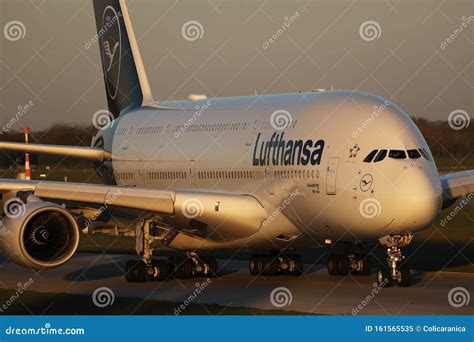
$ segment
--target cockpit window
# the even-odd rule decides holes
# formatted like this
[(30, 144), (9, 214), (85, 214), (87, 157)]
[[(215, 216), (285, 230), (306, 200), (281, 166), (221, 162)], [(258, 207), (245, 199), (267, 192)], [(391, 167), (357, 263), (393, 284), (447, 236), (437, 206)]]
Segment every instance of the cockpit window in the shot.
[(419, 151), (415, 149), (411, 149), (413, 150), (408, 150), (407, 153), (408, 153), (408, 157), (412, 159), (417, 159), (421, 157), (421, 155)]
[(372, 161), (374, 157), (378, 151), (376, 148), (375, 150), (371, 151), (366, 157), (363, 161), (367, 163), (373, 162)]
[(374, 160), (374, 162), (379, 162), (383, 160), (383, 158), (384, 160), (387, 154), (387, 150), (383, 149), (384, 150), (380, 150), (377, 154)]
[(389, 158), (398, 159), (406, 159), (406, 154), (404, 150), (390, 150), (389, 153)]
[(419, 150), (423, 157), (429, 161), (432, 161), (433, 160), (429, 153), (423, 148), (420, 148)]

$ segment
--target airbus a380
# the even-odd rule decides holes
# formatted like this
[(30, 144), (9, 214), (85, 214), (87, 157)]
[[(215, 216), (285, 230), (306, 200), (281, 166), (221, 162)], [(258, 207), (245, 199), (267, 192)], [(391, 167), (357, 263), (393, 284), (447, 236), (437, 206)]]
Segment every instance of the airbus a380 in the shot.
[[(250, 257), (249, 270), (252, 275), (302, 274), (303, 260), (294, 252), (300, 248), (315, 248), (344, 244), (346, 253), (329, 255), (327, 266), (330, 275), (342, 275), (350, 273), (369, 274), (371, 269), (370, 257), (360, 252), (360, 246), (374, 242), (383, 244), (387, 252), (387, 265), (377, 271), (377, 282), (390, 281), (406, 287), (410, 284), (410, 272), (400, 249), (410, 243), (413, 234), (429, 227), (442, 208), (452, 205), (457, 199), (474, 191), (474, 171), (439, 176), (425, 139), (407, 114), (396, 105), (378, 96), (357, 91), (344, 90), (206, 99), (200, 96), (187, 101), (157, 102), (153, 100), (128, 12), (123, 0), (95, 1), (94, 6), (109, 111), (112, 119), (94, 136), (91, 147), (9, 143), (0, 143), (1, 150), (62, 155), (93, 160), (105, 183), (99, 185), (59, 182), (0, 179), (5, 209), (0, 235), (0, 251), (12, 260), (28, 267), (44, 269), (60, 266), (76, 253), (81, 229), (92, 229), (97, 222), (115, 225), (134, 232), (139, 260), (127, 262), (125, 269), (127, 281), (163, 280), (172, 275), (179, 278), (214, 275), (218, 270), (216, 259), (200, 257), (200, 252), (208, 250), (253, 250), (261, 252)], [(162, 245), (183, 251), (183, 257), (166, 260), (152, 258), (154, 248)]]

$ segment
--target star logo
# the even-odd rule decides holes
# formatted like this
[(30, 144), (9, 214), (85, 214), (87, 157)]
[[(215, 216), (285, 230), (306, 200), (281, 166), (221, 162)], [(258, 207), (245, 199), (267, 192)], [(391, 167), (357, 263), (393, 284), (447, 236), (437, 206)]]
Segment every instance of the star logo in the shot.
[(350, 153), (349, 158), (354, 158), (356, 157), (358, 152), (359, 152), (360, 148), (357, 143), (355, 146), (354, 144), (354, 146), (350, 148)]

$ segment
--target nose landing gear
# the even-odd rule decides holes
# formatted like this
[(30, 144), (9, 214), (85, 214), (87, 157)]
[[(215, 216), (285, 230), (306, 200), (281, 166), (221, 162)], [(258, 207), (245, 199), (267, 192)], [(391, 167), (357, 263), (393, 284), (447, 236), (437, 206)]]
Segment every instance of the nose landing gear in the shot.
[(377, 275), (377, 282), (379, 285), (383, 283), (387, 286), (390, 282), (395, 281), (399, 287), (408, 287), (411, 283), (411, 275), (409, 267), (404, 262), (405, 259), (400, 248), (407, 245), (411, 242), (412, 237), (411, 233), (406, 235), (395, 235), (384, 237), (379, 240), (382, 245), (386, 248), (387, 254), (387, 261), (388, 267), (383, 267), (378, 270)]

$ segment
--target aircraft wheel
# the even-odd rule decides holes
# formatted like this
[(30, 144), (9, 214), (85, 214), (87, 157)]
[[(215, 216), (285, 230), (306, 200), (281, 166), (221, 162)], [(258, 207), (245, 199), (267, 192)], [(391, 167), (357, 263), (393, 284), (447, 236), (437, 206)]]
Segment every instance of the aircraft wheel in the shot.
[(340, 257), (336, 254), (330, 254), (328, 258), (327, 266), (328, 274), (331, 275), (336, 275), (338, 274), (337, 267), (338, 257)]
[(167, 278), (169, 276), (171, 267), (169, 263), (167, 261), (163, 260), (152, 260), (151, 264), (153, 271), (153, 280), (163, 280)]
[(361, 269), (360, 274), (365, 275), (370, 275), (371, 273), (371, 259), (370, 255), (366, 254), (362, 254), (364, 255), (361, 255), (362, 267), (362, 271)]
[(292, 255), (291, 258), (294, 263), (294, 267), (295, 267), (292, 273), (291, 274), (295, 275), (299, 275), (303, 274), (304, 268), (304, 264), (302, 259), (300, 255)]
[(263, 274), (263, 273), (265, 270), (265, 257), (263, 256), (259, 256), (256, 258), (257, 264), (257, 274)]
[(264, 270), (262, 273), (262, 274), (270, 276), (274, 276), (278, 274), (278, 259), (275, 257), (273, 256), (263, 257), (264, 266)]
[(345, 254), (338, 256), (338, 257), (336, 265), (337, 273), (339, 275), (347, 275), (349, 272), (349, 260), (346, 254)]
[(391, 279), (391, 275), (388, 269), (384, 268), (380, 268), (377, 272), (376, 278), (378, 286), (379, 284), (380, 286), (383, 282), (384, 283), (387, 285), (389, 284)]
[(212, 257), (207, 257), (202, 260), (207, 267), (206, 269), (207, 271), (206, 275), (210, 278), (214, 278), (217, 277), (218, 268), (218, 264), (216, 258)]
[(411, 277), (410, 268), (406, 266), (401, 266), (397, 272), (397, 278), (396, 276), (397, 285), (400, 287), (406, 287), (410, 286), (411, 282)]
[(188, 258), (183, 258), (177, 257), (179, 258), (173, 258), (172, 262), (174, 266), (174, 276), (179, 279), (188, 279), (193, 277), (194, 273), (194, 265), (193, 261)]
[(249, 260), (249, 270), (251, 275), (255, 275), (259, 274), (258, 267), (258, 262), (259, 256), (257, 255), (252, 255)]
[(128, 283), (129, 282), (145, 282), (146, 280), (146, 263), (142, 260), (137, 261), (135, 260), (130, 260), (126, 262), (125, 271), (125, 277)]

